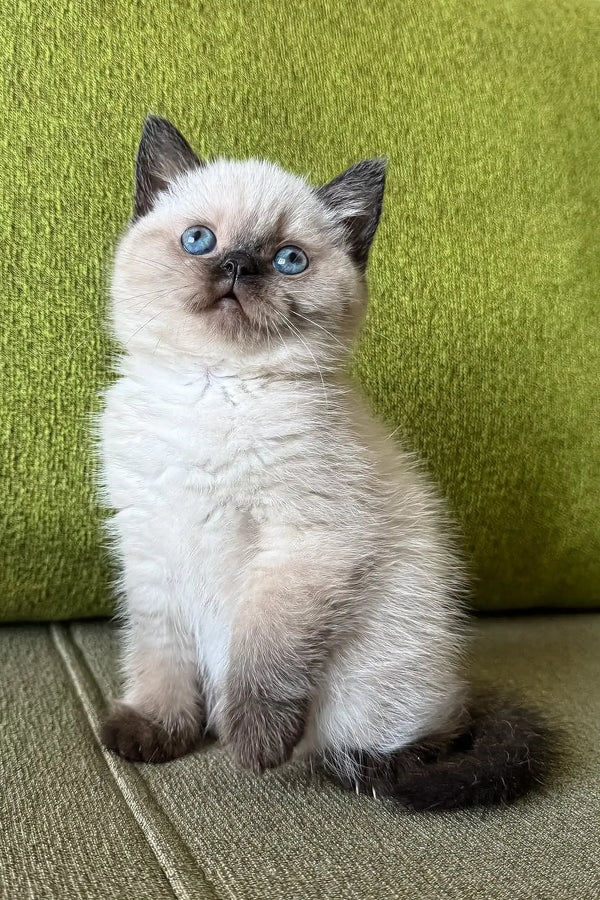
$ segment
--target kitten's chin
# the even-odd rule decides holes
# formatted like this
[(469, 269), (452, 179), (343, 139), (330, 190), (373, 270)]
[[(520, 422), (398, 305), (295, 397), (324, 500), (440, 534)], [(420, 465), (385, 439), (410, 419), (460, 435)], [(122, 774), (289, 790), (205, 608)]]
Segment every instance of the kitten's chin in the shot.
[(228, 317), (232, 315), (249, 320), (249, 318), (238, 292), (231, 289), (224, 293), (220, 293), (215, 296), (200, 301), (196, 301), (191, 305), (194, 312), (202, 316), (218, 314), (220, 317), (224, 315)]
[(217, 341), (221, 340), (229, 346), (234, 345), (240, 350), (246, 352), (262, 347), (275, 333), (269, 321), (269, 315), (261, 299), (243, 289), (230, 288), (226, 291), (220, 290), (216, 295), (200, 297), (191, 304), (191, 309), (198, 318), (199, 325), (204, 323), (208, 334)]
[(245, 307), (244, 300), (234, 296), (225, 295), (204, 308), (199, 314), (199, 325), (203, 322), (207, 335), (218, 344), (222, 345), (224, 350), (228, 347), (236, 353), (248, 354), (262, 347), (267, 338), (264, 326), (257, 318), (254, 310), (249, 310)]
[(209, 332), (216, 338), (243, 348), (248, 349), (255, 344), (260, 341), (260, 335), (253, 317), (244, 309), (243, 301), (233, 294), (227, 294), (217, 299), (204, 309), (201, 315), (204, 319)]

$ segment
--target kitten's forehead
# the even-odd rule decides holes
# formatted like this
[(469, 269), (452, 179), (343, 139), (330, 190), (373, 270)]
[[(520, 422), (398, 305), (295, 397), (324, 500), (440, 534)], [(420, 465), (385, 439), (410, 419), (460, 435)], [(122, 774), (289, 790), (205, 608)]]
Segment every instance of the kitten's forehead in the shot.
[(181, 177), (172, 200), (176, 205), (178, 213), (191, 221), (205, 222), (218, 229), (225, 241), (244, 237), (259, 239), (296, 234), (300, 237), (304, 232), (322, 229), (326, 215), (313, 189), (305, 180), (282, 169), (275, 164), (260, 160), (237, 161), (220, 159)]

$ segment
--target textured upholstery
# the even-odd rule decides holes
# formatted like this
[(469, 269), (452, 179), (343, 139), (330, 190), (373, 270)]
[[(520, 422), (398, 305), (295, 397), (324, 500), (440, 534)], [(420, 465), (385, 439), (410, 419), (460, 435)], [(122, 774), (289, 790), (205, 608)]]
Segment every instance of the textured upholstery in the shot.
[(600, 168), (598, 113), (600, 61), (600, 8), (596, 0), (450, 0), (433, 4), (417, 0), (299, 0), (292, 8), (276, 0), (150, 0), (144, 4), (14, 0), (0, 32), (5, 84), (2, 118), (0, 229), (1, 371), (0, 509), (3, 513), (0, 616), (6, 620), (82, 616), (112, 609), (93, 488), (94, 462), (88, 423), (98, 389), (109, 377), (109, 345), (102, 331), (110, 251), (130, 212), (132, 163), (143, 117), (149, 109), (173, 119), (202, 155), (267, 156), (320, 182), (361, 157), (385, 153), (390, 160), (386, 206), (370, 269), (373, 306), (353, 368), (381, 415), (427, 458), (464, 530), (466, 551), (477, 578), (476, 604), (484, 608), (596, 604), (600, 599), (600, 317), (599, 312)]
[(532, 702), (561, 723), (564, 733), (563, 759), (545, 788), (510, 807), (423, 814), (408, 813), (389, 803), (347, 793), (311, 773), (307, 765), (295, 764), (256, 778), (238, 769), (225, 751), (213, 743), (180, 760), (160, 766), (130, 764), (101, 749), (97, 741), (99, 717), (107, 697), (116, 692), (115, 632), (106, 622), (1, 627), (0, 632), (0, 690), (2, 815), (0, 834), (0, 895), (10, 900), (24, 898), (178, 898), (182, 900), (420, 900), (558, 900), (591, 900), (598, 897), (598, 847), (600, 831), (600, 763), (597, 750), (600, 739), (600, 613), (480, 621), (477, 625), (472, 675), (478, 683), (497, 682)]

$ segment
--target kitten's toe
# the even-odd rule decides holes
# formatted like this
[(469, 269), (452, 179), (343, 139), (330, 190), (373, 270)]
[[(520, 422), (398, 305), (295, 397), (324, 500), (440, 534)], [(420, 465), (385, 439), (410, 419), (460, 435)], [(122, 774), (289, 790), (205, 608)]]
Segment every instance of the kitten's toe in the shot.
[(278, 709), (275, 705), (260, 707), (250, 704), (237, 708), (233, 705), (228, 708), (228, 718), (225, 731), (226, 739), (238, 764), (258, 775), (268, 769), (278, 767), (290, 759), (303, 730), (303, 723), (299, 711)]
[(193, 748), (197, 741), (200, 728), (189, 723), (182, 723), (169, 728), (138, 711), (134, 708), (125, 704), (117, 704), (104, 723), (101, 737), (105, 746), (128, 760), (159, 763), (180, 757)]

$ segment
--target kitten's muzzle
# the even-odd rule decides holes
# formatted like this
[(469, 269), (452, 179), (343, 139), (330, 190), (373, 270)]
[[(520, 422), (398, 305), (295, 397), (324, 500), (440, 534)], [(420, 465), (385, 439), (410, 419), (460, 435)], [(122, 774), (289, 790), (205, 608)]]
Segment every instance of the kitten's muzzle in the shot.
[(220, 267), (232, 278), (234, 283), (238, 278), (250, 275), (256, 275), (258, 268), (256, 261), (248, 254), (241, 251), (237, 251), (228, 253), (221, 263)]
[(212, 304), (212, 308), (238, 310), (242, 311), (241, 303), (233, 290), (230, 290), (228, 293), (216, 299)]

